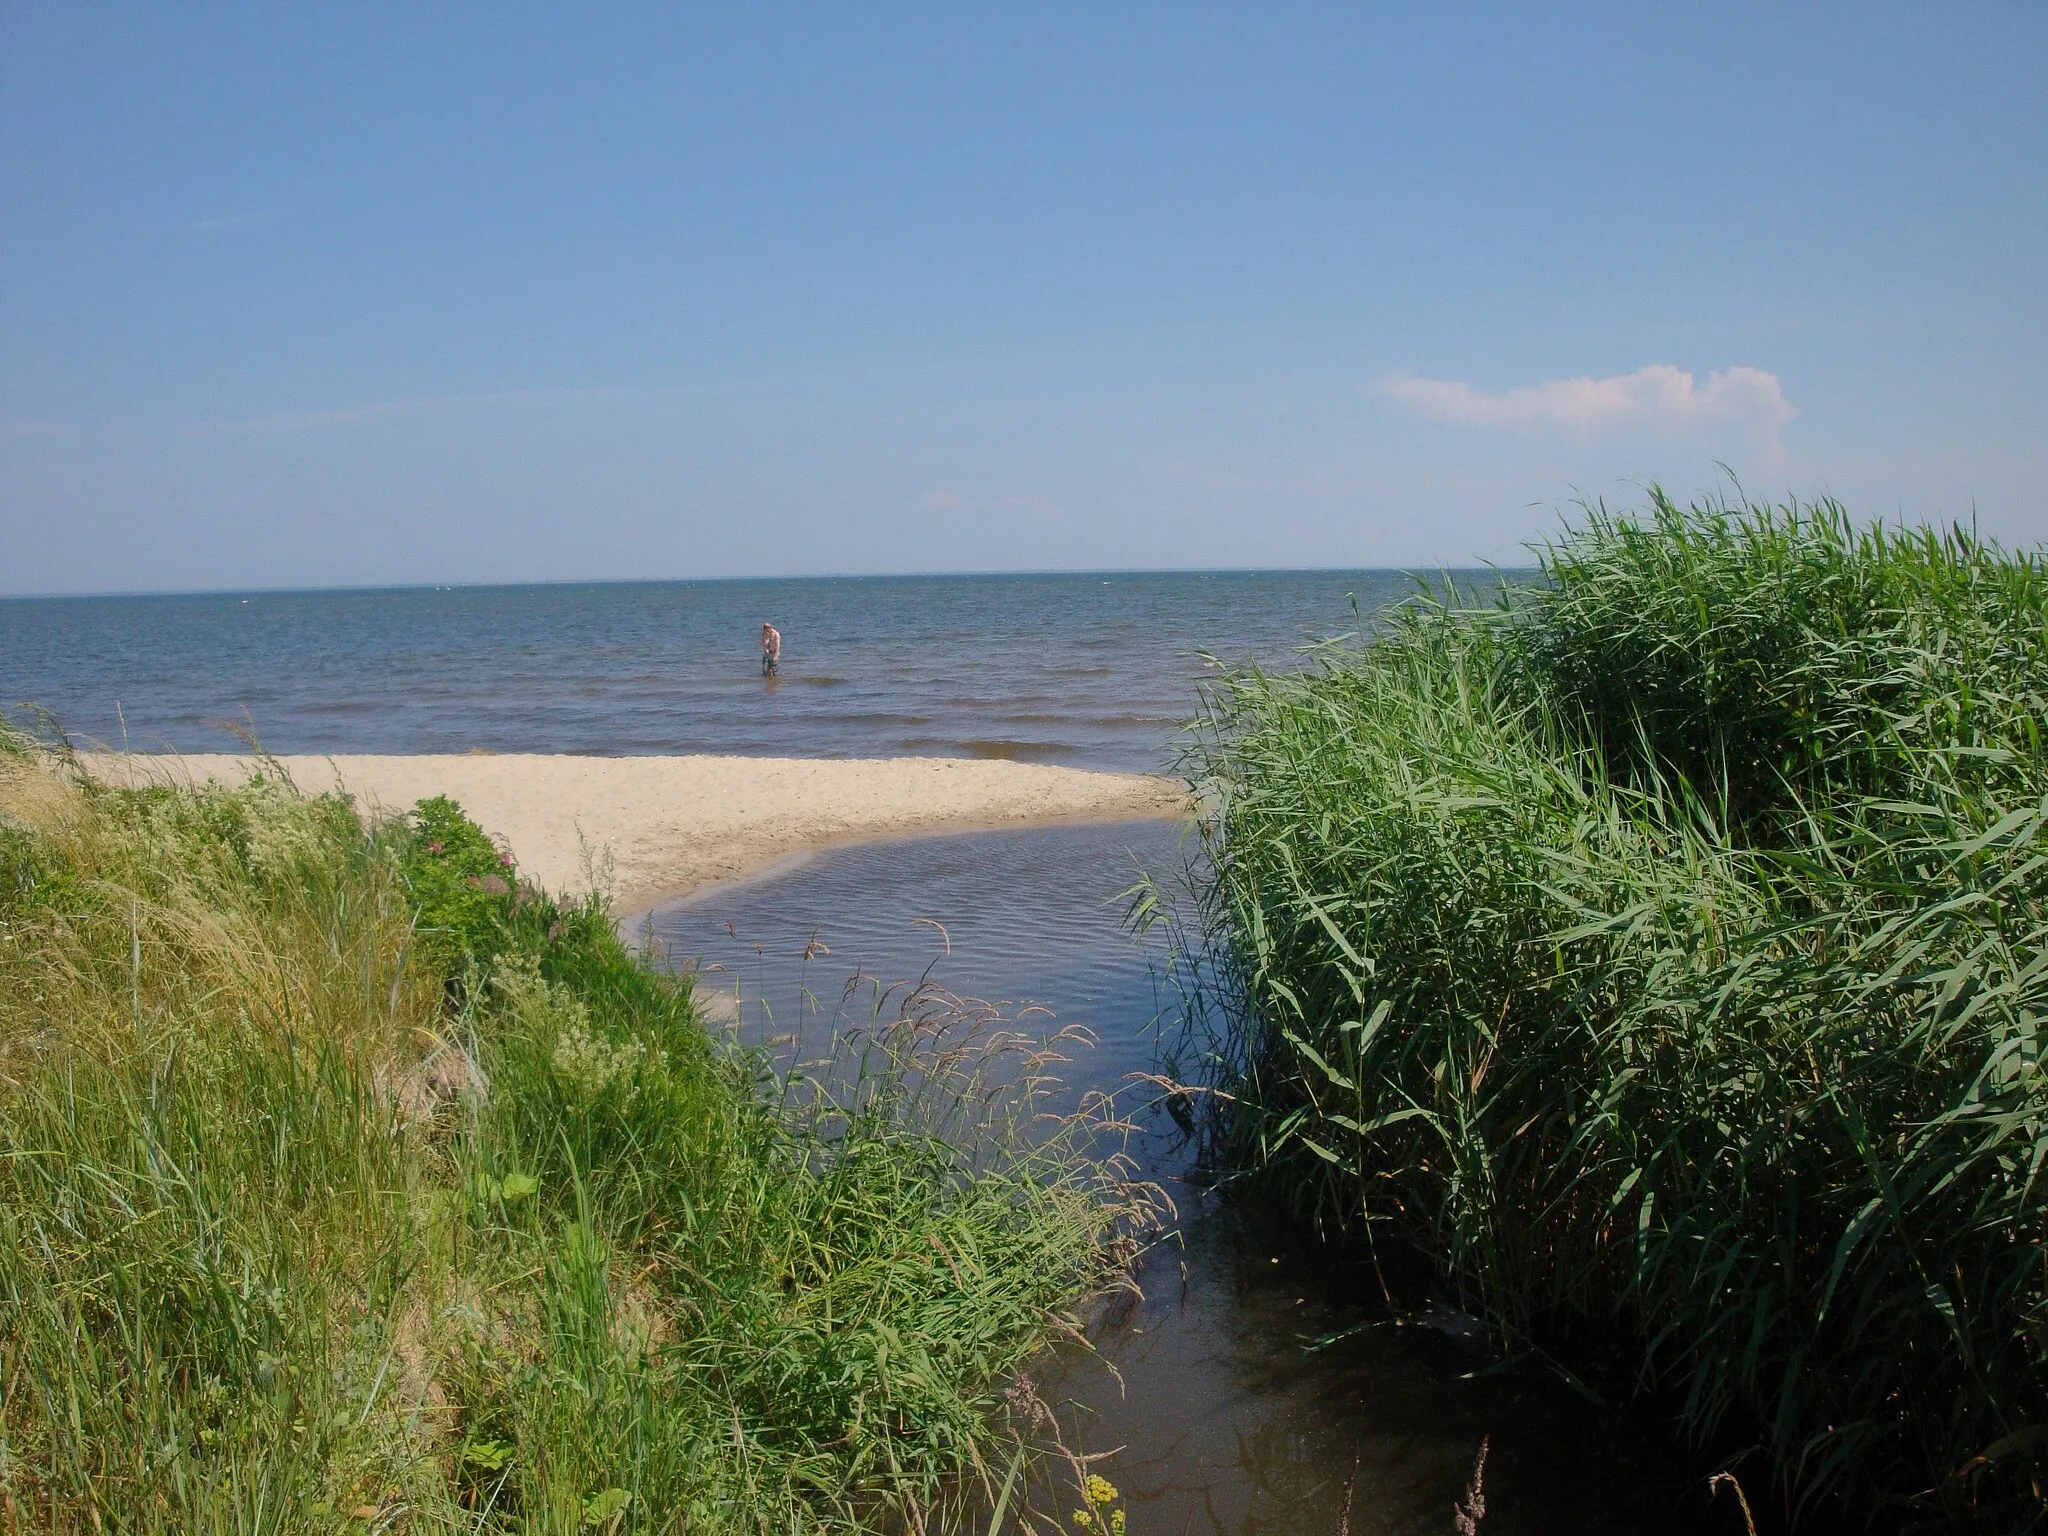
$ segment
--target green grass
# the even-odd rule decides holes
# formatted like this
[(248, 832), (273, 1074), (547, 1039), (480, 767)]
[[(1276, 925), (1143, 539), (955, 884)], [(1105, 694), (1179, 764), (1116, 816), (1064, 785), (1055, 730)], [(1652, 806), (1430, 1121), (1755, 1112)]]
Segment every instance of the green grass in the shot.
[(53, 1531), (802, 1531), (953, 1524), (1002, 1485), (1020, 1453), (1001, 1388), (1105, 1276), (1124, 1197), (1074, 1135), (1021, 1134), (1035, 1106), (998, 1042), (973, 1042), (930, 1011), (876, 1022), (849, 1076), (795, 1084), (700, 1028), (687, 988), (627, 952), (599, 903), (565, 904), (528, 888), (452, 804), (427, 801), (408, 823), (365, 831), (344, 800), (302, 797), (274, 776), (236, 788), (118, 790), (91, 785), (10, 736), (0, 750), (0, 1523)]
[(1674, 506), (1659, 495), (1641, 518), (1604, 512), (1539, 552), (1544, 578), (1493, 595), (1424, 591), (1373, 641), (1329, 650), (1304, 678), (1238, 674), (1213, 693), (1190, 762), (1215, 804), (1204, 917), (1222, 961), (1229, 1023), (1217, 1042), (1226, 1152), (1326, 1230), (1419, 1244), (1512, 1347), (1544, 1347), (1616, 1393), (1670, 1405), (1697, 1444), (1730, 1453), (1753, 1490), (1772, 1483), (1795, 1512), (1821, 1505), (2038, 1529), (2048, 1437), (2048, 1083), (2048, 775), (2040, 727), (2048, 688), (2048, 569), (1966, 535), (1860, 530), (1835, 506)]

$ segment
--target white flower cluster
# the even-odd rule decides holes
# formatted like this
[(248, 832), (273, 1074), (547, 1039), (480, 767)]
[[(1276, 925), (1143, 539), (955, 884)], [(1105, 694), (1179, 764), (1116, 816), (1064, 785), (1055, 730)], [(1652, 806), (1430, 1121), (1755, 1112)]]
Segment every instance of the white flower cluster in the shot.
[(647, 1054), (647, 1047), (639, 1040), (615, 1044), (588, 1033), (587, 1017), (568, 1023), (558, 1037), (552, 1055), (552, 1062), (558, 1074), (592, 1094), (599, 1092), (620, 1076), (631, 1072)]
[(614, 1043), (591, 1031), (587, 1006), (567, 991), (549, 984), (541, 974), (536, 957), (518, 954), (503, 961), (494, 982), (517, 1024), (541, 1039), (553, 1032), (552, 1066), (561, 1077), (590, 1095), (597, 1093), (650, 1058), (649, 1046), (637, 1040)]

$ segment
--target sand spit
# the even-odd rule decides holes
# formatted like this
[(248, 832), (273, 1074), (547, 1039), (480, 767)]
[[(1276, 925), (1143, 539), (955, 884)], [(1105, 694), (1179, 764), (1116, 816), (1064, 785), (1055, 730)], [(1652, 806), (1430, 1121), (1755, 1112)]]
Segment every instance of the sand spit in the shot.
[[(509, 754), (481, 755), (285, 757), (277, 759), (305, 791), (343, 788), (374, 813), (399, 813), (424, 797), (446, 793), (512, 851), (524, 873), (549, 890), (575, 893), (608, 870), (615, 907), (622, 913), (638, 912), (712, 882), (736, 878), (796, 853), (828, 846), (930, 832), (1176, 816), (1188, 808), (1185, 787), (1165, 778), (1000, 761), (927, 758), (844, 760), (749, 758), (708, 755), (615, 757)], [(114, 782), (241, 781), (253, 769), (252, 759), (229, 755), (98, 754), (85, 759), (94, 773)]]

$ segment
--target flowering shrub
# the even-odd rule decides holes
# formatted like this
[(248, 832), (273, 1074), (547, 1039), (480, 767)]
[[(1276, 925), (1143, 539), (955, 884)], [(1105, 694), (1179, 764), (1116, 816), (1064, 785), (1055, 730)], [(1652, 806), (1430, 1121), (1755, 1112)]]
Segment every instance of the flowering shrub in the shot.
[(512, 860), (448, 797), (438, 796), (420, 801), (405, 821), (412, 834), (402, 853), (402, 868), (417, 911), (416, 942), (428, 961), (449, 967), (466, 955), (485, 963), (504, 948), (512, 903), (514, 871)]

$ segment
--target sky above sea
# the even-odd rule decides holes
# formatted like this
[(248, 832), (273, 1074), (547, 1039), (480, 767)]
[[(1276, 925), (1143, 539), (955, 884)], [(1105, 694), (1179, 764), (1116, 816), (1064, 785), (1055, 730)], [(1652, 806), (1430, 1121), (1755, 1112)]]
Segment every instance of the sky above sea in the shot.
[(0, 0), (0, 593), (974, 570), (1512, 563), (1583, 494), (1627, 505), (1655, 478), (1683, 496), (1735, 476), (1759, 495), (1834, 493), (1867, 517), (1968, 520), (2012, 543), (2048, 534), (2048, 16), (2042, 5), (905, 5), (91, 6)]

